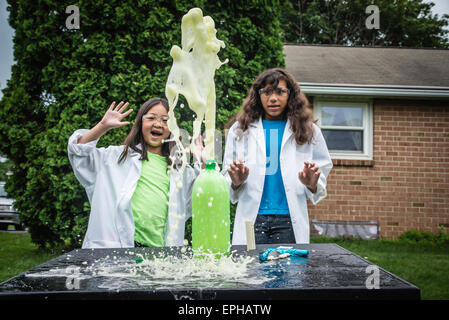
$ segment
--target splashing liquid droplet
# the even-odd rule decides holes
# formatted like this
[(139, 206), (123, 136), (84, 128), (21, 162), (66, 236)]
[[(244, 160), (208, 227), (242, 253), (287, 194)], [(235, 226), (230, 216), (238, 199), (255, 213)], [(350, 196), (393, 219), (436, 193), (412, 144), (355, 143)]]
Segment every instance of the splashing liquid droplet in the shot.
[[(220, 49), (225, 47), (224, 42), (216, 38), (215, 24), (212, 18), (208, 16), (203, 17), (201, 9), (193, 7), (182, 19), (181, 27), (182, 35), (182, 48), (176, 45), (173, 46), (170, 52), (173, 62), (166, 85), (165, 92), (169, 105), (169, 120), (168, 125), (178, 148), (181, 152), (182, 168), (186, 165), (186, 159), (185, 151), (179, 138), (179, 131), (174, 114), (174, 109), (177, 105), (180, 93), (186, 98), (189, 108), (195, 112), (195, 119), (193, 123), (193, 137), (190, 150), (197, 152), (194, 143), (201, 133), (201, 123), (205, 118), (206, 136), (205, 142), (206, 154), (206, 159), (214, 159), (214, 143), (216, 100), (214, 77), (216, 70), (229, 61), (221, 62), (217, 55)], [(201, 156), (196, 154), (198, 160)]]

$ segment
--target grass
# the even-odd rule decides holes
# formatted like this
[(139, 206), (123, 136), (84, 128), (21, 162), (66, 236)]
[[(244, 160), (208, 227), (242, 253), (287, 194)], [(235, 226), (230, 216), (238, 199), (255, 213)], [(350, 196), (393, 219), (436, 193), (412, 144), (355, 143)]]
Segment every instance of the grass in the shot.
[[(421, 299), (449, 300), (449, 246), (445, 245), (425, 244), (414, 244), (396, 240), (373, 240), (369, 241), (353, 239), (320, 237), (311, 239), (311, 243), (328, 243), (333, 242), (411, 283), (421, 288)], [(0, 283), (8, 279), (62, 254), (62, 252), (52, 252), (40, 249), (31, 242), (30, 235), (25, 233), (0, 232)]]
[(423, 244), (418, 244), (408, 243), (404, 241), (383, 239), (367, 241), (366, 240), (337, 238), (335, 239), (322, 237), (320, 238), (313, 238), (311, 242), (318, 243), (322, 242), (326, 243), (333, 242), (350, 251), (413, 284), (421, 289), (421, 299), (426, 300), (449, 300), (449, 246), (445, 245)]
[(31, 241), (30, 235), (27, 233), (22, 233), (0, 232), (0, 283), (8, 279), (60, 255), (62, 252), (51, 252), (47, 250), (40, 249), (34, 244)]

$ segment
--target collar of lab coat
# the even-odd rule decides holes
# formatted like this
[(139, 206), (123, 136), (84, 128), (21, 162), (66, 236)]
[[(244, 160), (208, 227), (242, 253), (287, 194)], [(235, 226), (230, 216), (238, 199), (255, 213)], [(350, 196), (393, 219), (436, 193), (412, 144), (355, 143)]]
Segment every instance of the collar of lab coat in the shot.
[[(133, 157), (136, 156), (140, 156), (141, 154), (133, 149), (132, 148), (129, 148), (128, 152), (129, 151), (128, 155)], [(140, 149), (141, 151), (142, 149), (142, 147), (140, 143), (137, 146), (136, 144), (136, 148)]]
[[(266, 147), (264, 131), (262, 120), (262, 117), (259, 117), (259, 119), (248, 126), (252, 129), (249, 129), (250, 133), (255, 139), (258, 145), (263, 153), (264, 155), (266, 152)], [(285, 128), (281, 145), (281, 151), (283, 146), (293, 134), (290, 127), (290, 121), (288, 118), (287, 121)]]
[[(132, 162), (138, 166), (138, 170), (140, 173), (141, 167), (141, 161), (136, 161), (140, 159), (141, 153), (138, 152), (130, 148), (128, 155), (130, 157), (134, 160), (137, 160)], [(179, 167), (177, 166), (172, 167), (175, 169), (174, 172), (171, 169), (170, 172), (172, 173), (179, 174)], [(142, 147), (140, 143), (139, 143), (139, 144), (135, 146), (142, 151)]]
[[(142, 154), (136, 151), (131, 148), (129, 148), (128, 156), (133, 157), (140, 157), (141, 155)], [(136, 148), (142, 150), (142, 145), (139, 143), (140, 144), (136, 145)]]

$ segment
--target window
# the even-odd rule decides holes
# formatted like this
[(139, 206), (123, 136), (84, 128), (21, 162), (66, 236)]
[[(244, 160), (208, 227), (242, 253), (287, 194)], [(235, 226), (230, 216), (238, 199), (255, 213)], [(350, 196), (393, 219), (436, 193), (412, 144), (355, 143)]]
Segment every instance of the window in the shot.
[(354, 101), (332, 100), (327, 100), (315, 98), (314, 109), (314, 118), (318, 120), (317, 124), (320, 126), (332, 158), (337, 159), (372, 160), (373, 139), (372, 130), (372, 105), (371, 101)]

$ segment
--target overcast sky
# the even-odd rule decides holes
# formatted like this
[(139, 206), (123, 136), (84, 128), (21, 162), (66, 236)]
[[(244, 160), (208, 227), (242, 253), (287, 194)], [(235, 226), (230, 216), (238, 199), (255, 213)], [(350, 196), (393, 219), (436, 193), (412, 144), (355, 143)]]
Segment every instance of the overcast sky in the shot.
[[(14, 30), (9, 26), (8, 19), (9, 12), (5, 10), (7, 6), (6, 0), (0, 0), (0, 44), (1, 42), (0, 51), (0, 90), (5, 88), (7, 80), (10, 79), (11, 71), (11, 66), (13, 63), (13, 52), (12, 45), (13, 47), (12, 39), (14, 34)], [(445, 14), (449, 14), (449, 0), (432, 0), (435, 4), (433, 9), (434, 13), (440, 15)], [(0, 91), (0, 98), (2, 97), (3, 93)], [(431, 2), (431, 0), (425, 0), (425, 2)]]

